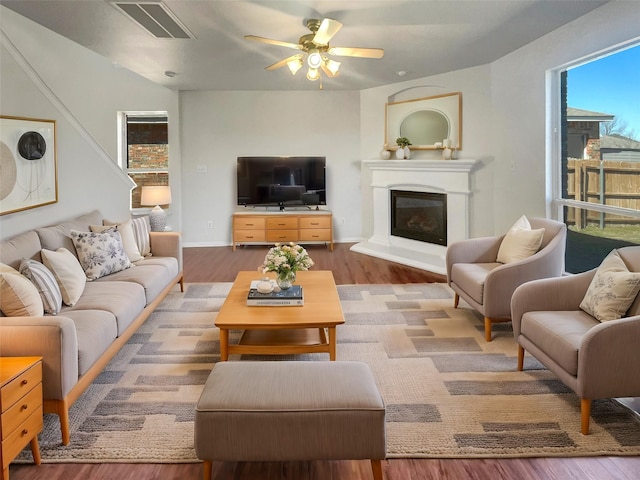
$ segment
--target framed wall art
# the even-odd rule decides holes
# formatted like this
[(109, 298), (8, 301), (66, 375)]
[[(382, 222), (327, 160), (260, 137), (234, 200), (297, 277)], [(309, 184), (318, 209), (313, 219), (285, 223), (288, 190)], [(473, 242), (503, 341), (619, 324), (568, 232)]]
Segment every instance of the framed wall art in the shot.
[(8, 214), (58, 202), (57, 177), (56, 134), (56, 120), (47, 120), (6, 116), (0, 116), (0, 215)]

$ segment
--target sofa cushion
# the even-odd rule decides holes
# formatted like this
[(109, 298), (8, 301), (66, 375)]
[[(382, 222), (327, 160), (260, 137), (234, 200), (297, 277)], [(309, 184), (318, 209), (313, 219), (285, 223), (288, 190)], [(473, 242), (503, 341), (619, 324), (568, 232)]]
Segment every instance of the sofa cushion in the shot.
[(101, 233), (94, 232), (82, 232), (74, 230), (70, 232), (80, 263), (86, 275), (87, 280), (91, 281), (102, 277), (131, 267), (132, 265), (124, 249), (121, 234), (114, 226)]
[[(103, 282), (88, 282), (83, 294), (76, 304), (68, 310), (76, 312), (87, 310), (103, 310), (111, 313), (115, 316), (117, 324), (117, 336), (121, 335), (125, 330), (143, 310), (146, 304), (145, 292), (142, 286), (132, 282), (110, 281)], [(63, 313), (67, 315), (67, 309), (63, 309)]]
[(78, 301), (84, 290), (86, 282), (86, 276), (77, 258), (71, 252), (64, 248), (54, 251), (43, 249), (41, 252), (43, 262), (53, 274), (60, 288), (62, 295), (63, 302), (67, 305), (73, 305)]
[(601, 321), (615, 320), (624, 316), (640, 290), (640, 272), (630, 272), (618, 252), (614, 249), (602, 262), (595, 274), (581, 303), (580, 308)]
[(501, 263), (509, 263), (522, 260), (536, 253), (540, 248), (545, 232), (544, 228), (533, 230), (527, 218), (523, 215), (510, 229), (506, 234), (501, 243), (497, 256), (497, 261)]
[(78, 374), (83, 375), (104, 353), (111, 345), (117, 336), (117, 322), (114, 315), (110, 312), (103, 310), (83, 310), (81, 311), (75, 311), (65, 312), (65, 315), (72, 319), (75, 325), (76, 331), (78, 351)]
[(502, 265), (501, 263), (455, 263), (451, 269), (451, 281), (460, 287), (462, 291), (466, 292), (469, 296), (479, 304), (483, 304), (483, 298), (484, 286), (487, 275), (496, 268)]
[(107, 220), (103, 221), (104, 225), (99, 226), (95, 225), (90, 226), (91, 231), (96, 232), (102, 232), (110, 228), (115, 227), (121, 234), (123, 246), (128, 257), (131, 262), (135, 262), (142, 259), (143, 257), (140, 253), (133, 230), (132, 222), (130, 219), (126, 221), (118, 223)]
[(72, 220), (64, 222), (54, 226), (44, 227), (36, 229), (37, 234), (40, 240), (41, 248), (54, 251), (60, 248), (65, 248), (73, 254), (76, 255), (74, 246), (70, 236), (70, 231), (73, 230), (88, 232), (91, 224), (98, 225), (102, 223), (102, 216), (98, 210), (80, 216)]
[(60, 312), (62, 305), (62, 295), (57, 282), (52, 272), (43, 264), (37, 261), (29, 259), (23, 259), (20, 266), (20, 272), (32, 282), (37, 289), (40, 295), (45, 313), (54, 315)]
[(144, 288), (146, 304), (148, 304), (155, 300), (168, 284), (177, 274), (177, 261), (175, 258), (151, 257), (155, 260), (160, 260), (160, 262), (151, 263), (151, 259), (147, 259), (137, 262), (135, 268), (124, 270), (102, 278), (96, 281), (100, 283), (107, 283), (113, 281), (133, 282), (138, 284)]
[(37, 289), (31, 281), (19, 273), (5, 272), (0, 273), (0, 310), (7, 316), (42, 316), (44, 313), (43, 304)]
[(578, 351), (584, 335), (594, 326), (599, 323), (596, 319), (582, 311), (531, 311), (524, 314), (521, 320), (521, 335), (527, 338), (548, 356), (553, 359), (565, 370), (572, 375), (577, 375), (578, 367)]
[(41, 259), (40, 254), (41, 246), (39, 238), (35, 231), (31, 230), (5, 241), (0, 244), (0, 262), (4, 263), (18, 270), (21, 262), (23, 258), (28, 258), (37, 260)]

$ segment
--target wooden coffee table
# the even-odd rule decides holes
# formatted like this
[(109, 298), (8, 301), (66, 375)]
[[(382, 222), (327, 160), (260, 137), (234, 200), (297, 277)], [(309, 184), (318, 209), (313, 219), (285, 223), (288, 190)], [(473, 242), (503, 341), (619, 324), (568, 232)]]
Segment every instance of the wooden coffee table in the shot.
[[(255, 271), (239, 272), (229, 293), (214, 323), (220, 330), (220, 361), (227, 361), (230, 354), (274, 355), (324, 352), (329, 354), (330, 360), (336, 360), (336, 326), (344, 323), (344, 318), (335, 282), (331, 271), (305, 271), (297, 272), (296, 284), (303, 286), (304, 306), (246, 306), (246, 300), (251, 281), (260, 279), (263, 275)], [(229, 330), (244, 330), (238, 344), (229, 345)]]

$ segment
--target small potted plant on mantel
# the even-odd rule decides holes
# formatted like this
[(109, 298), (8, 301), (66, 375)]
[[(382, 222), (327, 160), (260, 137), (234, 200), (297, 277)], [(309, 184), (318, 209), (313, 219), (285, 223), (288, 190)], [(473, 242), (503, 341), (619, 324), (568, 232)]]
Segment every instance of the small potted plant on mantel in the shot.
[(398, 147), (396, 151), (396, 159), (402, 159), (404, 158), (409, 159), (410, 157), (410, 152), (409, 145), (412, 145), (410, 141), (407, 137), (399, 137), (395, 140)]

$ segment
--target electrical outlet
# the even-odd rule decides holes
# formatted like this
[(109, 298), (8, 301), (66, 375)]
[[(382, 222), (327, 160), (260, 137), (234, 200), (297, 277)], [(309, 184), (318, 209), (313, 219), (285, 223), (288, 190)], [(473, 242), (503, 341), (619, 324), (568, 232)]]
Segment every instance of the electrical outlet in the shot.
[(345, 225), (345, 218), (340, 218), (340, 223), (341, 225)]
[(213, 221), (209, 220), (207, 223), (207, 228), (212, 229), (213, 227)]
[(207, 169), (206, 165), (198, 165), (197, 168), (197, 173), (201, 174), (205, 174), (207, 173)]

